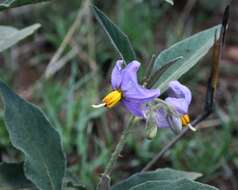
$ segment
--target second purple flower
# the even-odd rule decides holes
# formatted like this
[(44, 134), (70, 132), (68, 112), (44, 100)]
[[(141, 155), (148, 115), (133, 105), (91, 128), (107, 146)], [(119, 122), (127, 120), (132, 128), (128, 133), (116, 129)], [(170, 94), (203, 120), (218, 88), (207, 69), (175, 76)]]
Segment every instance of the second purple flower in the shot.
[(166, 128), (170, 127), (175, 133), (179, 133), (182, 129), (183, 126), (188, 126), (190, 129), (195, 130), (191, 125), (190, 123), (190, 119), (188, 113), (188, 109), (192, 99), (192, 95), (190, 90), (188, 88), (177, 81), (172, 81), (169, 83), (169, 87), (167, 91), (168, 92), (168, 96), (165, 100), (165, 102), (168, 106), (170, 109), (161, 108), (156, 111), (156, 122), (158, 127), (162, 128)]

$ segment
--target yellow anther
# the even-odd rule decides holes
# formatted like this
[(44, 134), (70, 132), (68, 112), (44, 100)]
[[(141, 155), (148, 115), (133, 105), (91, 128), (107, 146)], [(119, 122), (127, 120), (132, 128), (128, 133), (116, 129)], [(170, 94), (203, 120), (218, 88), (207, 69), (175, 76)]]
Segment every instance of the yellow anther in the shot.
[(103, 101), (104, 104), (105, 102), (105, 107), (110, 108), (114, 106), (118, 103), (119, 103), (119, 102), (122, 98), (122, 92), (119, 91), (119, 90), (115, 90), (111, 92), (104, 97), (102, 101)]
[(190, 118), (189, 115), (186, 114), (184, 115), (180, 118), (183, 126), (187, 126), (190, 122)]
[(193, 131), (196, 131), (196, 127), (195, 129), (190, 123), (190, 119), (189, 115), (186, 114), (180, 117), (180, 118), (183, 126), (186, 127), (187, 127)]

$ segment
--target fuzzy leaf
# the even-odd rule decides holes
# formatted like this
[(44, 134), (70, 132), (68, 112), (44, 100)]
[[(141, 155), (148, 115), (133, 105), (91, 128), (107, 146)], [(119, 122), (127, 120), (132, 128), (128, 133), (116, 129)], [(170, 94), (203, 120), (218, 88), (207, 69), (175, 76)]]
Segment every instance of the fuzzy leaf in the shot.
[(0, 52), (1, 52), (8, 48), (12, 46), (21, 40), (34, 33), (40, 26), (40, 24), (34, 24), (34, 25), (27, 27), (21, 30), (16, 29), (12, 27), (6, 26), (0, 26)]
[(192, 181), (193, 180), (185, 179), (179, 179), (181, 180), (163, 181), (154, 181), (146, 182), (142, 184), (136, 186), (132, 188), (129, 189), (131, 190), (218, 190), (217, 188), (204, 184)]
[(38, 3), (44, 1), (48, 1), (46, 0), (2, 0), (4, 1), (0, 3), (0, 11), (4, 10), (5, 9), (16, 7), (17, 7), (29, 4), (33, 4)]
[(171, 66), (164, 72), (153, 86), (154, 87), (159, 88), (163, 93), (167, 89), (170, 81), (176, 80), (191, 69), (195, 65), (196, 65), (201, 58), (205, 56), (213, 45), (215, 41), (215, 36), (218, 36), (221, 28), (221, 24), (216, 26), (198, 33), (179, 42), (173, 45), (169, 48), (161, 52), (155, 61), (154, 66), (155, 71), (160, 69), (166, 64), (170, 62), (178, 57), (184, 57)]
[(64, 190), (87, 190), (85, 186), (79, 181), (78, 177), (74, 176), (71, 172), (66, 172), (64, 179)]
[(95, 15), (98, 21), (99, 22), (111, 41), (111, 42), (115, 48), (118, 52), (122, 59), (127, 63), (128, 63), (136, 59), (135, 53), (127, 36), (120, 30), (118, 26), (117, 26), (101, 11), (95, 6), (92, 7)]
[(26, 189), (36, 189), (32, 183), (25, 177), (23, 169), (23, 163), (1, 163), (0, 166), (0, 190), (7, 190)]
[(128, 178), (117, 184), (112, 187), (112, 190), (128, 190), (134, 186), (141, 184), (147, 181), (155, 181), (159, 180), (162, 181), (171, 180), (175, 180), (185, 178), (194, 180), (202, 176), (200, 173), (188, 172), (180, 171), (167, 168), (163, 168), (165, 169), (159, 169), (155, 171), (149, 172), (140, 173), (133, 175)]
[(62, 183), (65, 172), (65, 158), (63, 153), (62, 148), (60, 137), (57, 131), (53, 128), (44, 114), (39, 108), (27, 102), (21, 98), (8, 88), (4, 83), (0, 81), (0, 93), (2, 96), (4, 104), (4, 119), (10, 138), (12, 144), (19, 150), (24, 154), (25, 158), (24, 168), (25, 176), (34, 183), (37, 188), (43, 190), (60, 190), (62, 187)]
[[(33, 183), (26, 178), (24, 172), (23, 168), (24, 166), (22, 162), (18, 163), (0, 163), (0, 190), (17, 190), (22, 189), (33, 190), (37, 190), (37, 189), (33, 184)], [(77, 177), (73, 176), (70, 172), (66, 172), (63, 182), (64, 182), (64, 190), (86, 190), (85, 186), (81, 184)]]

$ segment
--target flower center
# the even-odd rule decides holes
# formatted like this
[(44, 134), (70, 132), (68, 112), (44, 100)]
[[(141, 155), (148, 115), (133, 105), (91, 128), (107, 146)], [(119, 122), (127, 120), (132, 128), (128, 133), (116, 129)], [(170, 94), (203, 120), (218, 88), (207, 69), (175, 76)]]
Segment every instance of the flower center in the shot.
[(190, 118), (188, 114), (186, 114), (180, 117), (180, 118), (183, 126), (187, 126), (190, 122)]
[(105, 102), (105, 107), (110, 108), (114, 106), (118, 103), (119, 103), (119, 102), (122, 98), (122, 92), (118, 90), (114, 90), (112, 91), (104, 97), (102, 101), (103, 101), (104, 104)]

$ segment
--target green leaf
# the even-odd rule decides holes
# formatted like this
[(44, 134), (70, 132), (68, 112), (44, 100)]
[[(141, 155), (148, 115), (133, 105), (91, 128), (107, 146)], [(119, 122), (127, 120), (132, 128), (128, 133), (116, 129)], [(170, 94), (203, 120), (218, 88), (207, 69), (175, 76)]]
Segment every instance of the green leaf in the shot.
[(12, 46), (21, 40), (34, 33), (40, 26), (40, 24), (35, 24), (33, 25), (28, 27), (21, 30), (16, 29), (12, 27), (6, 26), (0, 26), (0, 52), (1, 52), (8, 48)]
[[(23, 169), (24, 165), (21, 161), (20, 163), (0, 163), (0, 190), (15, 190), (22, 189), (33, 190), (37, 190), (33, 183), (25, 177), (24, 171)], [(66, 172), (63, 182), (64, 184), (64, 190), (86, 190), (86, 187), (80, 183), (79, 179), (71, 174), (70, 172)]]
[(86, 187), (79, 181), (78, 177), (74, 176), (71, 172), (66, 172), (64, 179), (64, 190), (68, 190), (72, 189), (79, 190), (86, 190)]
[(36, 189), (32, 183), (25, 177), (23, 169), (23, 163), (1, 163), (0, 166), (0, 190), (13, 190), (27, 188), (27, 189), (31, 188), (32, 189)]
[(115, 48), (118, 52), (122, 59), (127, 63), (128, 63), (136, 59), (135, 53), (128, 38), (119, 28), (119, 27), (114, 24), (113, 23), (106, 15), (95, 6), (92, 6), (94, 13), (98, 21), (99, 22), (111, 41), (111, 42)]
[[(184, 57), (171, 66), (162, 74), (153, 87), (159, 88), (163, 93), (167, 89), (169, 81), (176, 80), (179, 78), (185, 73), (189, 71), (193, 66), (197, 64), (200, 59), (206, 55), (209, 50), (213, 45), (215, 41), (215, 35), (219, 37), (220, 28), (221, 30), (221, 25), (216, 26), (198, 33), (177, 43), (173, 45), (169, 48), (160, 53), (156, 59), (154, 65), (154, 71), (158, 70), (164, 66), (165, 64), (170, 62), (178, 57)], [(216, 31), (218, 34), (216, 35)]]
[(62, 183), (65, 172), (65, 158), (63, 153), (62, 148), (60, 137), (58, 133), (50, 124), (48, 120), (42, 111), (37, 107), (27, 102), (21, 98), (9, 89), (4, 83), (0, 81), (0, 92), (2, 96), (4, 104), (4, 119), (12, 144), (25, 155), (25, 161), (24, 166), (25, 176), (35, 184), (37, 188), (44, 190), (60, 190), (62, 187)]
[(44, 1), (48, 1), (46, 0), (2, 0), (4, 1), (0, 3), (0, 11), (4, 10), (5, 9), (16, 7), (25, 5), (29, 4), (33, 4), (38, 3)]
[(167, 181), (154, 181), (146, 182), (142, 184), (136, 186), (132, 188), (129, 189), (131, 190), (218, 190), (217, 188), (204, 184), (192, 181), (193, 180), (185, 179), (179, 179), (181, 180)]
[(161, 180), (159, 181), (170, 180), (175, 180), (185, 178), (194, 180), (202, 176), (200, 173), (188, 172), (180, 171), (167, 168), (163, 168), (165, 169), (159, 169), (155, 171), (149, 172), (140, 173), (133, 175), (125, 180), (117, 184), (112, 187), (112, 190), (128, 190), (134, 186), (141, 184), (147, 181), (154, 181)]

